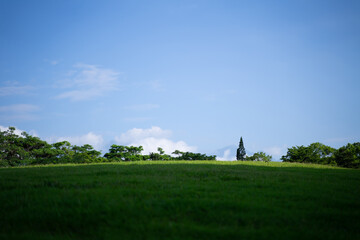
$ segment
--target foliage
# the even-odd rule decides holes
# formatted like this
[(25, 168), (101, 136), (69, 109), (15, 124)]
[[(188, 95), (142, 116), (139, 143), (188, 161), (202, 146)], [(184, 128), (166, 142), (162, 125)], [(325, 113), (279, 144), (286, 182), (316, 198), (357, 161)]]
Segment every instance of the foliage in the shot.
[(31, 162), (34, 164), (43, 164), (54, 163), (52, 164), (59, 163), (64, 163), (71, 162), (71, 160), (74, 154), (72, 150), (72, 147), (70, 143), (66, 141), (62, 141), (62, 142), (55, 143), (51, 145), (46, 146), (45, 148), (37, 149), (34, 150), (34, 155), (35, 159)]
[(100, 151), (96, 151), (91, 145), (87, 144), (86, 144), (82, 146), (72, 146), (73, 155), (72, 160), (72, 162), (77, 163), (84, 163), (99, 162), (102, 160), (100, 159), (99, 158), (101, 154), (101, 152)]
[(239, 160), (243, 161), (245, 160), (246, 152), (244, 146), (242, 136), (240, 139), (239, 146), (237, 150), (237, 152), (236, 159)]
[(281, 158), (285, 162), (291, 162), (312, 163), (323, 164), (336, 165), (341, 167), (356, 168), (360, 168), (360, 144), (358, 141), (357, 143), (349, 144), (338, 149), (337, 150), (333, 148), (320, 143), (313, 143), (306, 147), (304, 146), (300, 146), (289, 148), (286, 155)]
[(158, 152), (158, 153), (151, 152), (149, 155), (143, 155), (145, 156), (147, 160), (156, 161), (167, 161), (171, 160), (171, 156), (164, 153), (166, 152), (160, 147), (157, 148)]
[[(10, 127), (5, 131), (0, 131), (0, 167), (8, 167), (35, 164), (83, 163), (109, 162), (124, 161), (159, 161), (182, 160), (192, 161), (197, 160), (215, 160), (217, 156), (188, 152), (183, 152), (176, 150), (171, 155), (165, 154), (165, 152), (161, 147), (157, 148), (158, 152), (147, 155), (142, 155), (143, 147), (112, 145), (108, 152), (101, 158), (101, 152), (94, 149), (91, 145), (87, 144), (80, 146), (72, 145), (66, 141), (50, 144), (37, 137), (32, 136), (23, 131), (21, 135), (15, 134), (15, 127)], [(317, 142), (313, 143), (308, 146), (298, 146), (289, 148), (286, 155), (281, 158), (284, 162), (289, 162), (312, 163), (334, 165), (351, 168), (360, 168), (360, 142), (349, 144), (336, 150), (336, 149)], [(245, 158), (246, 154), (242, 138), (241, 136), (237, 153), (237, 160), (261, 161), (270, 162), (272, 157), (263, 152), (259, 152)]]
[(162, 155), (166, 152), (160, 147), (158, 147), (157, 149), (160, 155)]
[(106, 159), (100, 157), (101, 152), (97, 151), (90, 145), (86, 144), (83, 146), (72, 146), (69, 142), (65, 141), (49, 144), (47, 142), (23, 132), (19, 135), (15, 134), (15, 127), (10, 127), (5, 131), (0, 131), (0, 166), (4, 167), (11, 166), (16, 166), (34, 164), (40, 164), (75, 163), (81, 163), (102, 162), (106, 160)]
[(113, 144), (110, 149), (109, 152), (104, 155), (104, 157), (110, 161), (137, 161), (142, 160), (142, 155), (140, 155), (143, 150), (142, 146), (137, 147), (131, 146), (122, 146)]
[(177, 155), (179, 156), (172, 158), (175, 160), (216, 160), (216, 156), (215, 155), (211, 155), (207, 156), (206, 154), (197, 153), (187, 152), (181, 152), (177, 150), (172, 153)]
[(180, 160), (215, 160), (216, 156), (208, 156), (204, 154), (187, 152), (181, 152), (177, 149), (174, 153), (176, 157), (166, 154), (164, 150), (160, 147), (158, 149), (158, 153), (151, 153), (148, 155), (142, 155), (143, 147), (129, 146), (112, 145), (108, 152), (101, 158), (101, 152), (94, 149), (91, 145), (87, 144), (80, 146), (72, 145), (66, 141), (57, 142), (49, 145), (47, 142), (23, 132), (20, 136), (15, 133), (15, 127), (9, 127), (9, 129), (5, 131), (0, 131), (0, 167), (6, 167), (35, 164), (48, 164), (71, 163), (87, 163), (104, 162), (137, 161), (147, 160), (156, 161), (167, 161), (175, 159)]
[(338, 149), (335, 153), (335, 160), (338, 165), (339, 166), (353, 168), (360, 168), (360, 142), (355, 142), (357, 143), (350, 144), (350, 143)]
[(215, 160), (216, 156), (211, 155), (209, 156), (199, 153), (183, 152), (176, 150), (171, 154), (177, 155), (175, 158), (170, 155), (164, 153), (166, 152), (160, 147), (157, 148), (158, 152), (152, 152), (147, 155), (141, 155), (142, 150), (143, 152), (143, 148), (141, 145), (140, 147), (126, 146), (112, 145), (108, 153), (103, 156), (110, 161), (138, 161), (142, 160), (159, 161), (182, 160)]
[(254, 153), (253, 156), (247, 156), (246, 159), (248, 161), (259, 161), (270, 162), (272, 160), (272, 156), (271, 155), (267, 155), (263, 152), (256, 152), (258, 153)]
[(44, 149), (49, 147), (49, 144), (44, 141), (40, 140), (38, 137), (34, 137), (24, 132), (19, 136), (15, 132), (16, 129), (14, 127), (10, 127), (5, 131), (0, 131), (0, 158), (2, 165), (15, 166), (23, 165), (27, 163), (33, 159), (36, 158), (36, 154), (39, 149)]

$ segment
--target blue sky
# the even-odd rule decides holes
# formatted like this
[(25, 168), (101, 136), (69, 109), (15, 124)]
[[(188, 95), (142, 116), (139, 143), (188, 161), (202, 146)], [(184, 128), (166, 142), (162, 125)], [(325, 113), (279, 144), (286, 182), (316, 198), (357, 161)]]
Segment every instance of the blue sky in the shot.
[(39, 1), (0, 0), (0, 127), (14, 126), (50, 141), (68, 140), (74, 144), (90, 143), (105, 153), (111, 144), (142, 144), (148, 152), (161, 145), (168, 153), (175, 148), (217, 155), (221, 158), (232, 159), (241, 135), (244, 139), (245, 148), (249, 152), (265, 151), (278, 160), (288, 147), (319, 142), (335, 147), (360, 140), (360, 94), (360, 1), (354, 1), (185, 1), (71, 1), (49, 0)]

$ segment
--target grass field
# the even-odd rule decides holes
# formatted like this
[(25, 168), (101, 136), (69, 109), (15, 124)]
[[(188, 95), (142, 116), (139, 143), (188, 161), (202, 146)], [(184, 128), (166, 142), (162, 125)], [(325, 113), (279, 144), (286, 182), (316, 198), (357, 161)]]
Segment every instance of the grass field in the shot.
[(148, 162), (30, 167), (0, 169), (0, 239), (187, 239), (352, 239), (360, 239), (360, 170), (338, 168), (315, 165), (280, 163), (236, 162)]

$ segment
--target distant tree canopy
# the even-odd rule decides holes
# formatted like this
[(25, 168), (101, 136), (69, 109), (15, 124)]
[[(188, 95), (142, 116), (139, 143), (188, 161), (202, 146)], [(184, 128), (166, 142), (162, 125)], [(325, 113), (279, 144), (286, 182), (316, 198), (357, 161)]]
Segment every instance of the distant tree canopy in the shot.
[(110, 162), (117, 161), (134, 161), (149, 160), (156, 161), (179, 160), (215, 160), (217, 156), (208, 156), (204, 154), (187, 152), (182, 152), (177, 149), (174, 153), (176, 156), (167, 155), (163, 149), (159, 147), (158, 149), (158, 153), (151, 153), (148, 155), (142, 155), (143, 147), (111, 145), (108, 153), (106, 153), (103, 158), (101, 152), (94, 149), (91, 145), (87, 144), (81, 146), (71, 145), (68, 141), (63, 141), (51, 144), (36, 137), (30, 135), (25, 132), (21, 133), (21, 135), (15, 134), (15, 127), (9, 127), (8, 130), (2, 131), (0, 129), (0, 167), (19, 166), (23, 165), (40, 164), (76, 163)]
[(334, 155), (335, 156), (335, 160), (338, 166), (341, 166), (351, 168), (360, 168), (360, 142), (355, 142), (357, 143), (350, 144), (350, 143), (345, 146), (342, 147), (337, 150)]
[(80, 146), (72, 145), (66, 141), (50, 144), (37, 137), (34, 137), (24, 132), (19, 135), (15, 134), (15, 127), (9, 127), (9, 129), (5, 131), (0, 131), (0, 166), (14, 166), (34, 164), (67, 163), (71, 162), (76, 163), (83, 163), (98, 162), (104, 160), (100, 156), (101, 152), (94, 150), (92, 146), (87, 144)]
[(204, 154), (199, 153), (185, 152), (181, 152), (177, 150), (172, 154), (177, 154), (178, 156), (173, 158), (173, 159), (178, 160), (216, 160), (216, 155), (210, 155), (208, 156)]
[[(91, 145), (87, 144), (80, 146), (72, 145), (66, 141), (59, 142), (50, 144), (37, 137), (32, 136), (23, 131), (21, 135), (15, 134), (15, 127), (10, 127), (4, 131), (0, 130), (0, 167), (19, 166), (23, 165), (40, 164), (77, 163), (109, 162), (120, 161), (143, 161), (141, 160), (154, 161), (183, 160), (216, 160), (216, 156), (189, 152), (182, 152), (176, 149), (171, 155), (165, 154), (165, 152), (161, 147), (157, 148), (158, 152), (152, 152), (147, 155), (142, 155), (143, 147), (112, 145), (107, 153), (102, 157), (101, 152), (94, 149)], [(333, 148), (320, 143), (313, 143), (308, 146), (299, 146), (288, 148), (287, 154), (281, 157), (281, 161), (290, 162), (313, 163), (322, 164), (328, 164), (342, 167), (355, 168), (360, 168), (360, 142), (350, 143), (338, 149)], [(271, 161), (272, 157), (262, 152), (255, 153), (253, 156), (246, 156), (244, 145), (241, 136), (237, 153), (237, 160), (260, 161)]]
[(357, 143), (349, 144), (338, 149), (333, 148), (320, 143), (313, 143), (308, 146), (299, 146), (288, 148), (287, 154), (280, 158), (285, 162), (293, 162), (310, 163), (325, 164), (334, 165), (342, 167), (359, 168), (360, 166), (360, 144), (358, 141)]
[(134, 161), (143, 160), (141, 157), (140, 153), (143, 151), (143, 147), (142, 146), (138, 147), (128, 146), (123, 146), (115, 145), (116, 144), (112, 145), (109, 151), (109, 153), (107, 153), (103, 156), (107, 159), (111, 161)]
[(246, 159), (248, 161), (259, 161), (270, 162), (272, 160), (272, 156), (270, 155), (268, 155), (263, 152), (256, 152), (258, 153), (254, 153), (253, 156), (247, 156)]
[(160, 147), (157, 148), (158, 152), (152, 152), (147, 155), (141, 155), (142, 150), (143, 152), (143, 147), (124, 146), (112, 145), (108, 153), (105, 154), (104, 157), (111, 161), (134, 161), (147, 160), (158, 161), (181, 160), (216, 160), (216, 156), (214, 155), (207, 156), (207, 155), (199, 153), (184, 152), (178, 151), (180, 150), (176, 150), (171, 154), (178, 155), (174, 157), (165, 153), (165, 151)]

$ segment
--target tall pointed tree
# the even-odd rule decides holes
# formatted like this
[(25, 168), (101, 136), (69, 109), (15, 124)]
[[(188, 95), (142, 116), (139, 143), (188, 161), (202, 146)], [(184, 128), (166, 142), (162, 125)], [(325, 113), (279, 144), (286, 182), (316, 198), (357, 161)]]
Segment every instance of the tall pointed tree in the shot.
[(246, 152), (244, 146), (242, 137), (241, 136), (239, 144), (239, 148), (237, 150), (237, 154), (236, 159), (239, 160), (243, 161), (245, 160)]

